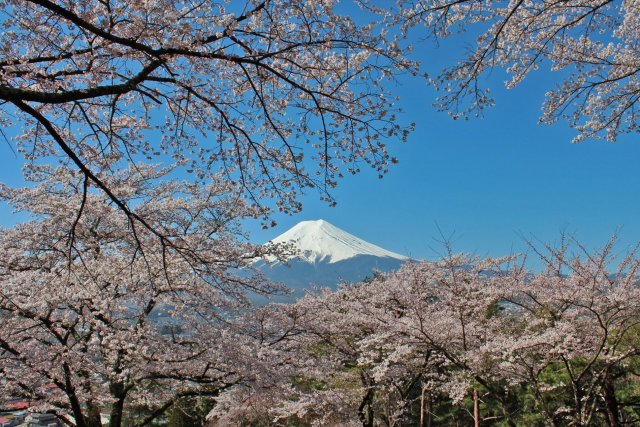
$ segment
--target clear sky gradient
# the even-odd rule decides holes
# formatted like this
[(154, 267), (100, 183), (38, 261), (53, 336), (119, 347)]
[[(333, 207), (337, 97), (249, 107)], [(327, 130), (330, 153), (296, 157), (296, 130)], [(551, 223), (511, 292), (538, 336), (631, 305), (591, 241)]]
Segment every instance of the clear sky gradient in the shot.
[[(556, 240), (562, 231), (570, 232), (591, 248), (600, 246), (617, 230), (622, 238), (620, 250), (640, 240), (640, 166), (640, 142), (637, 135), (622, 136), (617, 143), (589, 141), (576, 145), (570, 143), (575, 134), (564, 121), (546, 127), (537, 123), (544, 95), (557, 81), (553, 73), (539, 71), (513, 90), (504, 90), (505, 75), (497, 70), (487, 82), (492, 88), (498, 105), (486, 111), (483, 118), (466, 121), (453, 121), (447, 114), (437, 112), (432, 106), (435, 94), (422, 78), (403, 77), (392, 90), (401, 98), (400, 105), (405, 112), (399, 118), (405, 123), (416, 122), (416, 129), (406, 144), (390, 144), (389, 151), (400, 160), (381, 181), (373, 171), (364, 168), (361, 174), (343, 179), (334, 193), (338, 203), (333, 209), (319, 199), (318, 194), (311, 192), (303, 197), (304, 211), (295, 216), (276, 215), (277, 227), (262, 231), (257, 223), (247, 223), (252, 240), (259, 243), (269, 240), (302, 220), (321, 218), (368, 241), (398, 253), (420, 259), (432, 259), (441, 247), (434, 239), (439, 239), (441, 229), (446, 236), (453, 236), (454, 249), (484, 255), (502, 255), (527, 249), (523, 237), (551, 241)], [(431, 42), (416, 42), (415, 57), (424, 63), (424, 70), (433, 73), (462, 53), (466, 45), (458, 39), (436, 45)], [(18, 184), (21, 161), (15, 157), (7, 144), (2, 141), (0, 148), (2, 159), (0, 182)], [(5, 226), (17, 220), (6, 207), (0, 206)]]
[[(433, 259), (442, 247), (438, 242), (441, 230), (446, 237), (453, 236), (454, 249), (482, 255), (498, 256), (528, 250), (524, 238), (552, 242), (563, 232), (571, 233), (584, 244), (593, 248), (602, 246), (615, 231), (620, 237), (619, 251), (623, 251), (640, 240), (640, 142), (637, 134), (623, 136), (615, 143), (594, 140), (572, 145), (571, 140), (576, 134), (563, 120), (551, 126), (538, 124), (544, 93), (558, 83), (558, 75), (543, 70), (533, 74), (521, 85), (508, 91), (504, 87), (505, 74), (496, 71), (487, 79), (498, 105), (485, 111), (484, 117), (467, 121), (454, 121), (445, 113), (437, 112), (432, 105), (436, 95), (422, 78), (403, 78), (393, 91), (401, 97), (402, 121), (416, 122), (416, 129), (406, 144), (393, 144), (388, 148), (400, 160), (381, 181), (373, 171), (363, 169), (360, 175), (345, 178), (334, 193), (338, 202), (336, 207), (330, 208), (311, 193), (304, 199), (304, 211), (295, 217), (279, 216), (277, 228), (263, 231), (255, 228), (253, 235), (256, 242), (269, 240), (301, 220), (322, 218), (351, 233), (390, 250), (419, 259)], [(437, 46), (431, 42), (416, 43), (415, 57), (423, 62), (425, 71), (432, 73), (451, 63), (466, 47), (460, 40), (450, 40)]]

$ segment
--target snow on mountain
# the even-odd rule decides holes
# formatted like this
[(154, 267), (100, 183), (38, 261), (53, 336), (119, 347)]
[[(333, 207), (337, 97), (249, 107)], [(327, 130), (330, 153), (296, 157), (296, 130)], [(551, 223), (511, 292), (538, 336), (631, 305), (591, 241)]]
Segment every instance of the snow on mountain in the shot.
[(378, 271), (388, 271), (398, 269), (408, 258), (365, 241), (323, 220), (303, 221), (284, 233), (270, 241), (270, 243), (288, 243), (298, 251), (297, 256), (291, 256), (286, 265), (272, 259), (255, 261), (254, 266), (262, 271), (272, 281), (285, 284), (293, 292), (290, 296), (274, 299), (270, 302), (290, 302), (302, 296), (305, 291), (316, 286), (325, 286), (335, 289), (341, 283), (355, 283), (363, 280)]
[(271, 243), (290, 243), (300, 251), (298, 259), (311, 263), (324, 262), (328, 264), (332, 264), (359, 256), (370, 256), (382, 258), (391, 258), (406, 261), (407, 257), (397, 254), (365, 241), (321, 219), (313, 221), (302, 221), (284, 233), (273, 239)]

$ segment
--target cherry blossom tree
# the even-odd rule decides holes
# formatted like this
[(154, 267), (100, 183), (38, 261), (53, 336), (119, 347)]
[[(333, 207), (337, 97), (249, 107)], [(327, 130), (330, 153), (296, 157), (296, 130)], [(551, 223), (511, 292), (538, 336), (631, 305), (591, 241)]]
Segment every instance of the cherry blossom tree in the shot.
[(275, 332), (269, 346), (270, 359), (283, 361), (274, 365), (272, 378), (281, 378), (277, 386), (244, 385), (244, 393), (225, 398), (225, 409), (234, 414), (252, 412), (253, 406), (242, 406), (238, 402), (259, 402), (258, 407), (271, 408), (260, 415), (272, 419), (293, 419), (326, 422), (372, 426), (380, 423), (391, 426), (404, 425), (416, 417), (424, 389), (430, 395), (446, 394), (457, 404), (476, 387), (487, 387), (498, 399), (504, 395), (504, 388), (497, 389), (492, 378), (498, 363), (489, 365), (478, 354), (482, 354), (491, 335), (491, 327), (500, 322), (487, 314), (493, 312), (496, 299), (489, 272), (497, 273), (506, 260), (488, 260), (478, 263), (469, 257), (452, 257), (439, 263), (408, 263), (396, 273), (380, 275), (368, 283), (345, 286), (336, 292), (324, 291), (318, 294), (310, 294), (292, 305), (270, 308), (263, 313)]
[(440, 109), (447, 110), (456, 118), (481, 113), (484, 108), (494, 103), (489, 89), (481, 80), (495, 69), (503, 69), (510, 75), (505, 86), (512, 88), (522, 82), (532, 71), (547, 68), (556, 73), (555, 84), (549, 87), (540, 120), (544, 123), (552, 123), (563, 117), (579, 132), (573, 142), (602, 137), (609, 141), (615, 141), (620, 134), (639, 132), (637, 106), (640, 95), (640, 50), (639, 46), (640, 22), (640, 7), (635, 0), (612, 1), (608, 0), (569, 1), (523, 0), (504, 2), (489, 2), (466, 0), (420, 0), (399, 2), (404, 13), (396, 13), (390, 19), (403, 21), (406, 27), (423, 24), (431, 36), (438, 38), (453, 37), (460, 33), (469, 31), (476, 39), (468, 54), (458, 62), (432, 78), (434, 85), (443, 94), (436, 104)]
[(62, 161), (73, 165), (139, 225), (151, 227), (146, 218), (138, 217), (106, 184), (106, 176), (124, 165), (150, 159), (179, 161), (191, 182), (205, 182), (220, 171), (244, 189), (244, 196), (262, 208), (258, 213), (266, 217), (272, 208), (266, 199), (273, 199), (279, 209), (294, 212), (301, 209), (296, 196), (305, 189), (315, 187), (331, 202), (330, 190), (344, 172), (356, 173), (365, 162), (383, 175), (392, 159), (384, 146), (392, 139), (405, 139), (409, 128), (398, 125), (392, 101), (382, 82), (414, 67), (382, 26), (374, 23), (360, 24), (336, 10), (334, 2), (283, 1), (203, 2), (92, 0), (81, 1), (9, 0), (0, 2), (0, 24), (4, 33), (0, 45), (0, 122), (19, 134), (19, 149), (30, 160), (61, 155)]
[(437, 262), (407, 263), (397, 272), (378, 275), (370, 281), (306, 296), (295, 304), (265, 308), (254, 319), (252, 336), (269, 336), (265, 351), (274, 362), (269, 383), (255, 384), (249, 382), (223, 395), (218, 411), (255, 419), (356, 425), (431, 425), (436, 419), (478, 425), (491, 421), (500, 425), (596, 425), (619, 426), (638, 422), (636, 394), (640, 385), (634, 376), (640, 359), (638, 351), (638, 331), (640, 316), (638, 274), (639, 261), (635, 251), (616, 261), (613, 240), (600, 251), (588, 250), (575, 242), (537, 251), (547, 268), (539, 273), (526, 269), (523, 257), (483, 259), (449, 253)]
[[(358, 370), (351, 370), (348, 366), (355, 367), (354, 350), (348, 343), (358, 326), (352, 326), (340, 333), (334, 332), (340, 327), (323, 316), (334, 315), (321, 300), (309, 296), (296, 303), (263, 307), (252, 312), (239, 322), (241, 332), (261, 344), (261, 358), (266, 365), (265, 373), (254, 381), (248, 381), (237, 387), (233, 387), (216, 399), (216, 406), (210, 415), (213, 425), (246, 425), (264, 422), (286, 423), (290, 421), (315, 425), (357, 425), (357, 419), (353, 416), (361, 400), (360, 377)], [(326, 341), (336, 338), (335, 346)]]
[(42, 403), (37, 409), (55, 411), (62, 419), (80, 426), (99, 425), (98, 411), (111, 409), (111, 425), (121, 425), (125, 406), (147, 408), (151, 414), (139, 423), (146, 424), (184, 397), (215, 394), (258, 373), (256, 358), (243, 369), (243, 354), (252, 352), (257, 342), (251, 334), (237, 335), (231, 327), (233, 317), (247, 308), (246, 291), (268, 294), (279, 289), (239, 270), (268, 250), (247, 244), (237, 222), (247, 218), (261, 218), (266, 226), (272, 210), (299, 211), (299, 193), (315, 187), (328, 202), (333, 202), (330, 191), (344, 173), (357, 173), (367, 163), (382, 176), (393, 159), (385, 150), (389, 140), (403, 140), (412, 126), (401, 126), (384, 83), (400, 72), (416, 71), (394, 38), (372, 14), (372, 24), (353, 20), (332, 2), (265, 1), (225, 2), (0, 0), (0, 122), (4, 138), (13, 137), (26, 161), (25, 175), (32, 187), (17, 189), (1, 186), (2, 199), (33, 218), (1, 233), (0, 244), (7, 255), (1, 264), (0, 311), (6, 326), (0, 334), (1, 368), (10, 393), (28, 396)]
[(247, 306), (244, 291), (268, 294), (277, 290), (258, 275), (246, 273), (253, 256), (264, 255), (264, 249), (238, 240), (237, 223), (243, 216), (252, 216), (254, 209), (243, 201), (223, 177), (206, 185), (184, 183), (167, 177), (171, 170), (140, 165), (104, 178), (111, 191), (130, 206), (134, 214), (154, 219), (149, 225), (172, 239), (169, 246), (148, 229), (134, 227), (104, 192), (88, 184), (87, 177), (74, 169), (35, 166), (28, 169), (35, 185), (20, 189), (0, 186), (0, 197), (18, 210), (30, 214), (30, 221), (0, 232), (0, 245), (3, 255), (0, 265), (0, 371), (4, 396), (23, 397), (37, 403), (32, 410), (53, 412), (71, 426), (101, 426), (100, 412), (110, 413), (110, 426), (121, 426), (126, 413), (141, 407), (145, 416), (126, 425), (147, 425), (181, 399), (193, 396), (209, 397), (258, 373), (254, 342), (228, 328), (229, 321)]
[(637, 334), (640, 317), (638, 271), (640, 261), (635, 250), (616, 262), (614, 254), (614, 238), (599, 251), (589, 251), (577, 243), (578, 255), (570, 255), (570, 244), (563, 244), (558, 248), (547, 246), (545, 252), (540, 252), (546, 264), (546, 271), (505, 287), (504, 300), (516, 307), (513, 327), (505, 332), (496, 349), (501, 348), (504, 353), (500, 356), (504, 361), (501, 365), (513, 382), (526, 383), (549, 425), (561, 425), (568, 421), (569, 425), (583, 426), (590, 425), (601, 416), (599, 423), (614, 427), (637, 422), (637, 416), (627, 410), (635, 403), (623, 397), (618, 388), (624, 388), (633, 372), (639, 356)]

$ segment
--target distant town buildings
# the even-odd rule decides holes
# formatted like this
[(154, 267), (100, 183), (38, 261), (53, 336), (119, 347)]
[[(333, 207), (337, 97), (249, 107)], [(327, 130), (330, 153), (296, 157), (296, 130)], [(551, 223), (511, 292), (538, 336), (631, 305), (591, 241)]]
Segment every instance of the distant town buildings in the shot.
[(4, 401), (0, 400), (0, 427), (60, 427), (64, 425), (54, 414), (48, 413), (37, 413), (28, 411), (31, 406), (31, 402), (24, 400), (14, 400)]

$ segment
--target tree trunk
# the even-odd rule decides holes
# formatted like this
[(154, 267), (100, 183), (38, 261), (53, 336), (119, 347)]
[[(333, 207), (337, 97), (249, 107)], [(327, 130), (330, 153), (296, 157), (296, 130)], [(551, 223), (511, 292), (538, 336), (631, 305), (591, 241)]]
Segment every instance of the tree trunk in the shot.
[(423, 386), (421, 394), (420, 407), (420, 427), (431, 427), (432, 423), (431, 406), (431, 397), (425, 394), (427, 390), (426, 386)]
[(69, 400), (69, 401), (75, 421), (76, 427), (87, 427), (83, 411), (82, 405), (75, 392), (75, 388), (72, 384), (71, 379), (71, 370), (66, 362), (62, 364), (65, 375), (65, 391)]
[(119, 401), (113, 404), (115, 405), (111, 408), (109, 423), (109, 427), (121, 427), (123, 415), (123, 401)]
[(374, 393), (372, 388), (369, 388), (367, 392), (363, 398), (360, 405), (358, 409), (358, 414), (359, 418), (362, 423), (363, 427), (373, 427), (373, 413), (371, 405)]
[(480, 427), (479, 403), (478, 392), (476, 388), (474, 388), (473, 391), (474, 416), (474, 427)]
[(420, 421), (419, 426), (421, 427), (425, 427), (425, 394), (426, 388), (427, 387), (423, 386), (421, 391), (420, 406)]
[(603, 389), (605, 408), (607, 419), (607, 425), (610, 427), (620, 427), (621, 425), (619, 415), (619, 405), (616, 398), (615, 393), (615, 387), (613, 381), (613, 379), (610, 374), (607, 374), (604, 379)]
[(116, 400), (113, 404), (110, 414), (109, 427), (121, 427), (122, 424), (125, 395), (124, 386), (122, 383), (112, 383), (110, 386), (110, 390), (111, 394)]
[(87, 415), (85, 419), (87, 427), (102, 427), (100, 408), (92, 399), (87, 402)]

